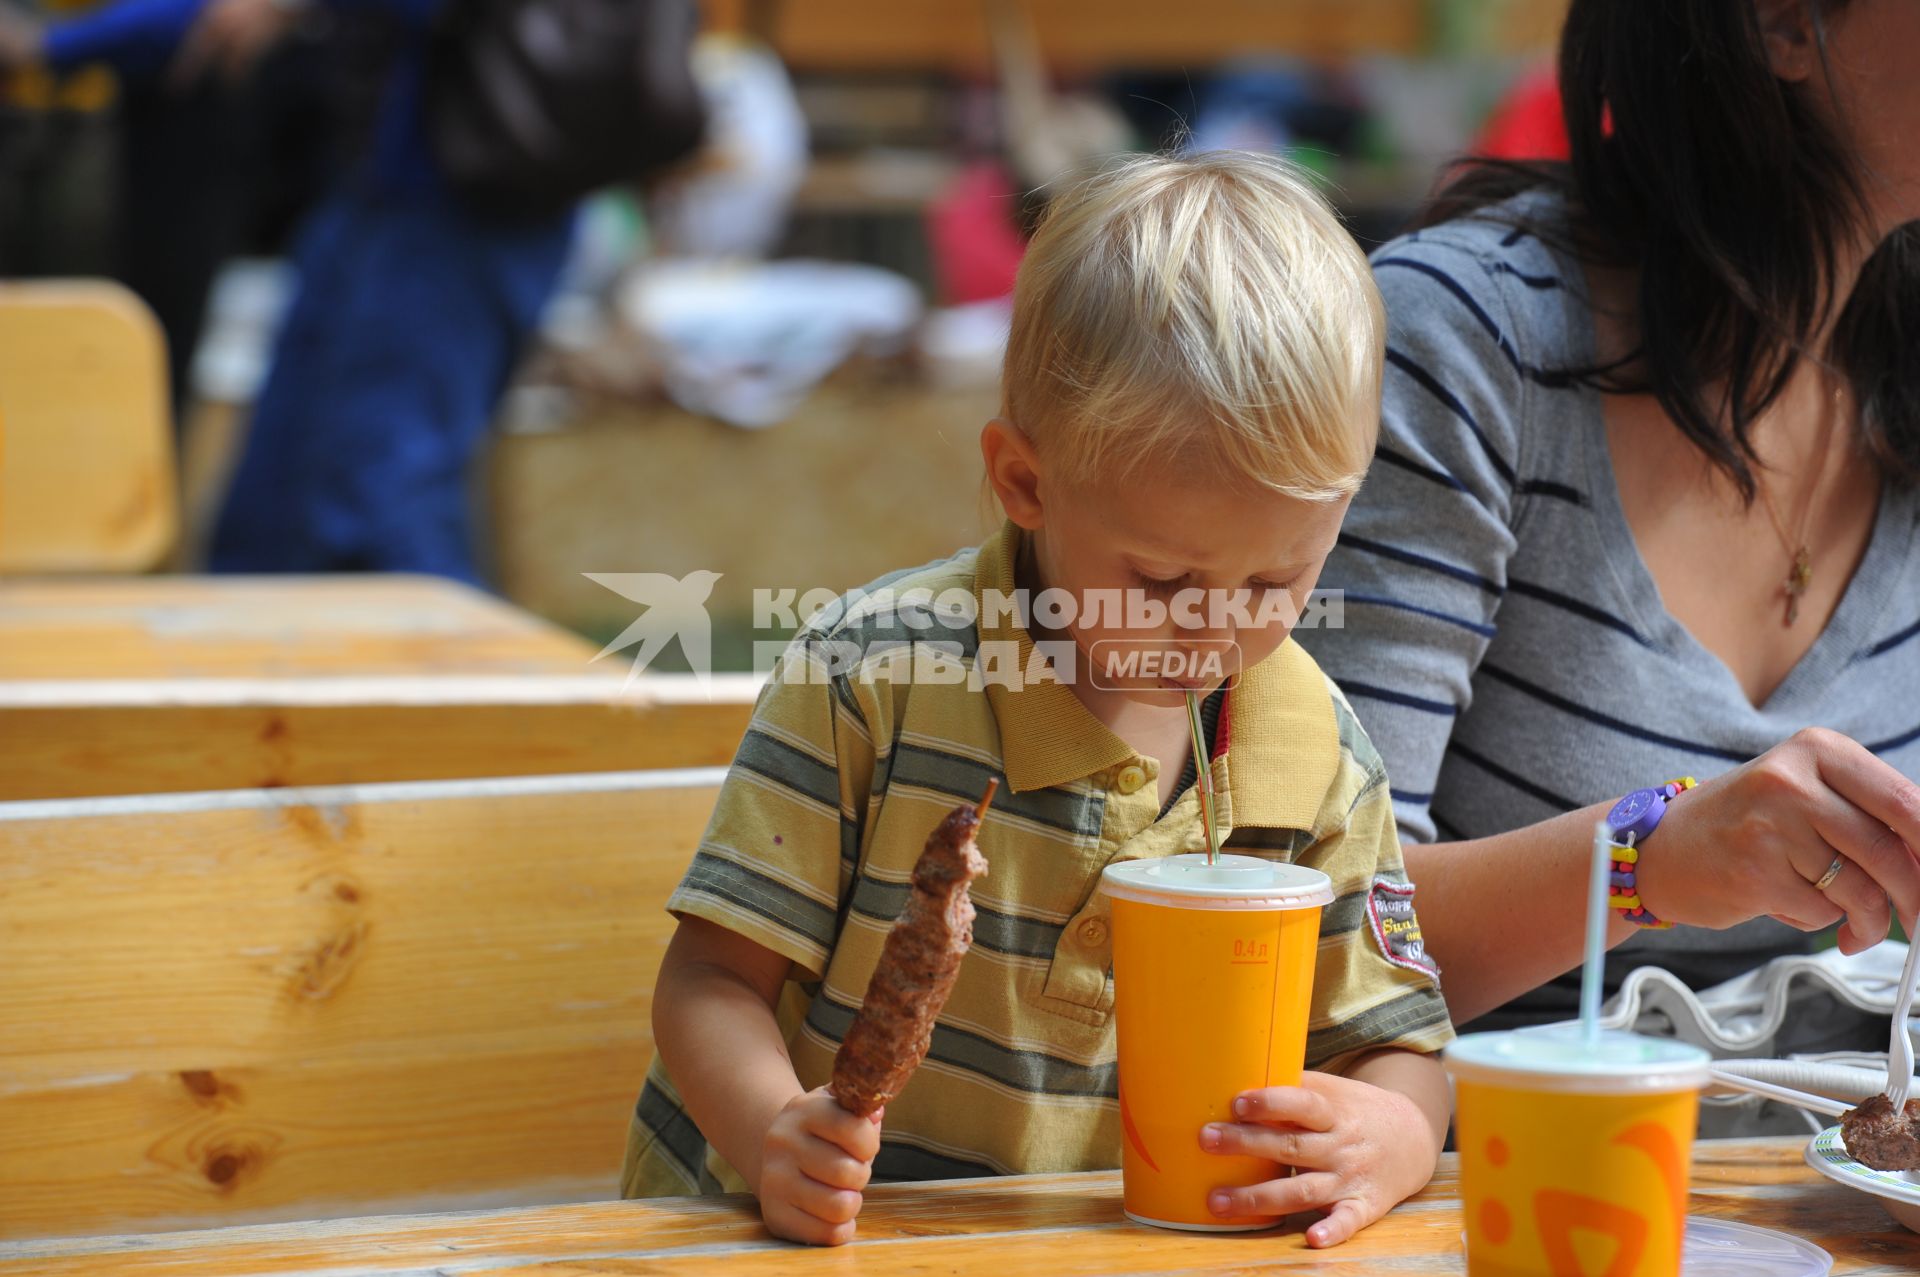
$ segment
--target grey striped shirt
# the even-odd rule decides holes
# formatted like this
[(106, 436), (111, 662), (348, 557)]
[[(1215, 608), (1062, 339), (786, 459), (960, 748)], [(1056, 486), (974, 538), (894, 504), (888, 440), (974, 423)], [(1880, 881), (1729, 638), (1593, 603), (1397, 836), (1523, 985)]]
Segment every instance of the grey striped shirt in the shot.
[[(1387, 763), (1402, 837), (1413, 842), (1488, 837), (1685, 773), (1704, 780), (1755, 756), (1807, 725), (1827, 726), (1859, 740), (1910, 777), (1920, 773), (1920, 505), (1912, 491), (1886, 490), (1864, 558), (1824, 634), (1761, 707), (1752, 706), (1731, 672), (1666, 611), (1625, 520), (1603, 429), (1600, 396), (1555, 372), (1592, 363), (1593, 329), (1579, 266), (1532, 237), (1494, 220), (1463, 219), (1382, 246), (1372, 261), (1390, 318), (1380, 450), (1320, 584), (1345, 590), (1344, 629), (1303, 632), (1298, 637), (1344, 689)], [(1656, 961), (1701, 988), (1810, 942), (1782, 924), (1764, 919), (1718, 933), (1683, 928), (1637, 934), (1610, 961), (1610, 986), (1634, 966)], [(1574, 985), (1566, 978), (1515, 1003), (1498, 1022), (1562, 1018), (1575, 1010)], [(1550, 214), (1558, 207), (1536, 194), (1528, 208)]]

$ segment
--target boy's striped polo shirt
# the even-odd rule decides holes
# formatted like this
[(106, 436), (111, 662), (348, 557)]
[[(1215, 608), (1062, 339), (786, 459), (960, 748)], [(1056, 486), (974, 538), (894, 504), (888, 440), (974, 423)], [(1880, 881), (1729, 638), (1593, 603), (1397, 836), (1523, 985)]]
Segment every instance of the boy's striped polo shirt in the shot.
[[(1190, 788), (1160, 819), (1156, 760), (1139, 754), (1096, 720), (1064, 684), (889, 679), (884, 668), (916, 641), (953, 642), (962, 667), (986, 652), (1013, 652), (1026, 670), (1034, 642), (1012, 619), (975, 608), (979, 623), (955, 628), (929, 614), (945, 590), (1012, 593), (1020, 532), (1010, 525), (984, 546), (886, 579), (813, 621), (794, 642), (841, 656), (810, 656), (764, 690), (697, 854), (667, 908), (729, 928), (795, 964), (777, 1013), (801, 1084), (825, 1085), (929, 833), (953, 805), (976, 801), (993, 775), (1005, 778), (978, 838), (991, 870), (973, 886), (974, 940), (922, 1067), (887, 1110), (875, 1179), (922, 1179), (1115, 1167), (1120, 1149), (1108, 900), (1095, 889), (1108, 863), (1204, 849), (1195, 792)], [(1317, 867), (1332, 877), (1337, 900), (1323, 912), (1307, 1047), (1308, 1068), (1337, 1069), (1360, 1052), (1389, 1045), (1432, 1052), (1452, 1037), (1445, 1006), (1417, 938), (1384, 769), (1342, 696), (1291, 639), (1230, 690), (1211, 766), (1231, 849)], [(744, 1181), (706, 1145), (657, 1058), (648, 1073), (630, 1131), (622, 1192), (628, 1197), (742, 1190)], [(924, 601), (890, 610), (872, 605), (881, 585)]]

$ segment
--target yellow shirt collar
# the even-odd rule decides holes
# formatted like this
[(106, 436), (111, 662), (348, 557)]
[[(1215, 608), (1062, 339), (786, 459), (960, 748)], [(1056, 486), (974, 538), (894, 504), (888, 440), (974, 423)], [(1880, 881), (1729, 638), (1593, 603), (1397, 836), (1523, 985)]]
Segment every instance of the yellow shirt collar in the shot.
[[(1235, 827), (1310, 829), (1338, 769), (1341, 749), (1330, 691), (1315, 661), (1290, 638), (1265, 660), (1242, 674), (1230, 692), (1228, 709), (1232, 820)], [(1001, 731), (1007, 781), (1015, 793), (1061, 785), (1134, 760), (1138, 753), (1091, 714), (1067, 685), (1056, 681), (1023, 682), (1017, 689), (992, 680), (984, 687)], [(1033, 667), (1034, 641), (1024, 626), (1002, 612), (990, 615), (983, 598), (990, 590), (1011, 597), (1023, 534), (1010, 520), (978, 553), (974, 583), (982, 643), (1012, 644), (1021, 673)]]

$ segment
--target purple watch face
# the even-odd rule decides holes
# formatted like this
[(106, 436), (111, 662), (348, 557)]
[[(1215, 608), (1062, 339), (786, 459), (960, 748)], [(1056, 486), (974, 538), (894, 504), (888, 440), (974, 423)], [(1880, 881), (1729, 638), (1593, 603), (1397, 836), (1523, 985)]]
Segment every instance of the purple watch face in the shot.
[(1658, 824), (1664, 813), (1665, 805), (1664, 795), (1658, 789), (1644, 788), (1633, 792), (1620, 799), (1608, 814), (1607, 821), (1617, 839), (1623, 840), (1629, 834), (1633, 835), (1636, 843), (1649, 835)]

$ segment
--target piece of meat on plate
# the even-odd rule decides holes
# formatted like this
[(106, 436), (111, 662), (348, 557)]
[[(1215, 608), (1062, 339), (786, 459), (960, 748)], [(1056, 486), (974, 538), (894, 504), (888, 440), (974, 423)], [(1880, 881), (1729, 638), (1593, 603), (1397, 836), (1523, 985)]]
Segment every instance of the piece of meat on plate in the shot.
[(1907, 1100), (1903, 1110), (1895, 1110), (1889, 1098), (1883, 1094), (1872, 1097), (1844, 1115), (1841, 1124), (1842, 1139), (1850, 1155), (1857, 1161), (1877, 1171), (1920, 1171), (1920, 1098)]

